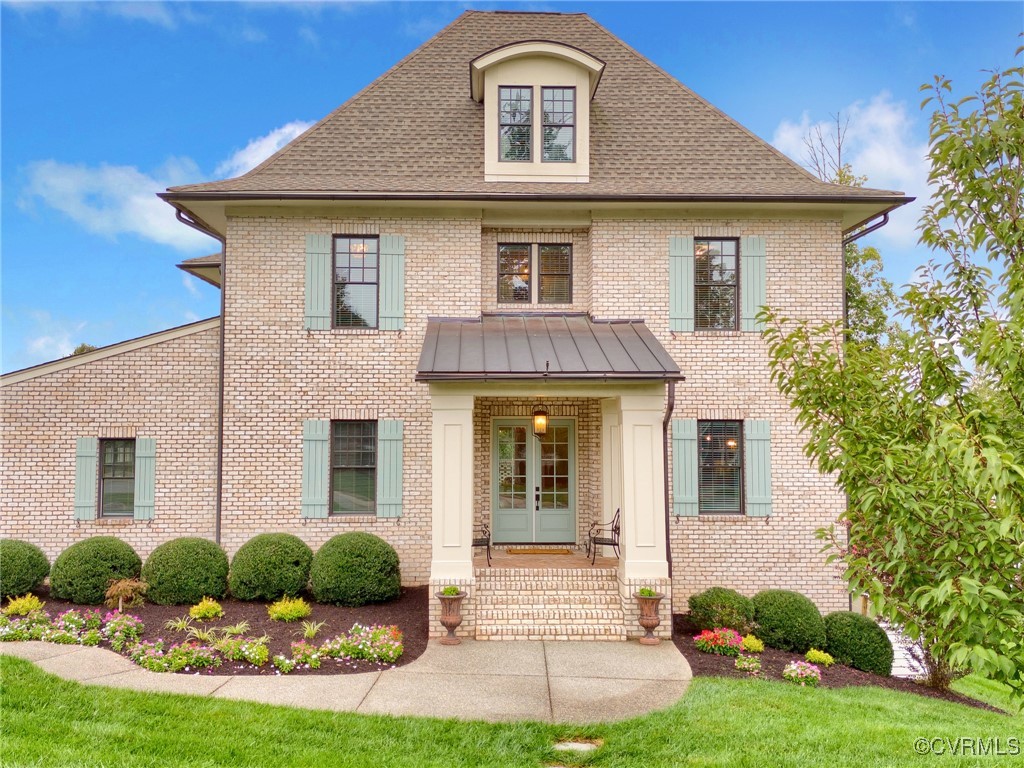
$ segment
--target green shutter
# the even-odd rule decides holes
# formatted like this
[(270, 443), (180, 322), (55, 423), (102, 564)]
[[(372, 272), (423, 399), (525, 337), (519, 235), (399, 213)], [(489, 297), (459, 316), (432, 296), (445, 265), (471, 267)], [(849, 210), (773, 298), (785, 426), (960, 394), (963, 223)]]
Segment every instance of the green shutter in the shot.
[(669, 237), (669, 272), (670, 330), (678, 332), (694, 332), (695, 303), (694, 298), (694, 237)]
[(404, 236), (382, 235), (379, 240), (380, 260), (379, 313), (379, 330), (402, 330), (404, 326), (404, 292), (405, 240)]
[(680, 516), (696, 516), (698, 512), (698, 448), (697, 423), (696, 419), (677, 419), (672, 421), (673, 485), (673, 514)]
[(330, 479), (329, 456), (330, 420), (305, 420), (303, 428), (303, 450), (301, 515), (305, 518), (316, 518), (320, 519), (328, 517), (328, 502)]
[(403, 444), (404, 422), (400, 420), (379, 420), (378, 425), (377, 488), (376, 510), (378, 518), (398, 518), (402, 516), (403, 476)]
[(332, 239), (330, 235), (306, 234), (305, 305), (305, 328), (309, 330), (323, 330), (331, 328), (332, 289), (333, 285), (332, 264)]
[(98, 438), (89, 437), (76, 439), (76, 448), (75, 493), (74, 506), (74, 520), (92, 520), (96, 519), (98, 484)]
[(766, 293), (766, 238), (762, 236), (748, 236), (742, 238), (740, 246), (740, 270), (741, 330), (745, 332), (761, 332), (765, 326), (756, 319), (758, 314), (767, 302)]
[(154, 519), (155, 495), (155, 474), (156, 442), (154, 438), (137, 438), (135, 442), (135, 474), (134, 497), (134, 511), (133, 515), (135, 520), (150, 520)]
[(766, 517), (772, 513), (770, 423), (766, 420), (746, 420), (744, 425), (746, 499), (746, 512), (748, 516)]

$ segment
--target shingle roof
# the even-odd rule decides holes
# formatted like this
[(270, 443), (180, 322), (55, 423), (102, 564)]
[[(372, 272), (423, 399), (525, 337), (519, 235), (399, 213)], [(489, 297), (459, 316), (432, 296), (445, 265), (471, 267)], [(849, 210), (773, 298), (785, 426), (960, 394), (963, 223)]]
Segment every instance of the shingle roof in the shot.
[[(900, 193), (825, 184), (631, 49), (584, 14), (566, 14), (468, 11), (323, 120), (252, 171), (233, 179), (170, 188), (168, 197), (186, 199), (207, 194), (258, 195), (262, 193), (383, 195), (426, 194), (452, 197), (494, 194), (564, 196), (568, 198), (650, 196), (729, 199), (746, 197), (860, 199), (895, 197)], [(520, 40), (550, 40), (575, 46), (607, 63), (591, 107), (590, 179), (588, 183), (485, 182), (484, 177), (484, 106), (470, 99), (469, 62), (483, 53)]]
[(486, 314), (479, 318), (465, 319), (429, 318), (416, 376), (418, 381), (529, 378), (571, 379), (575, 378), (648, 379), (678, 378), (680, 372), (677, 364), (642, 321), (595, 321), (583, 314)]

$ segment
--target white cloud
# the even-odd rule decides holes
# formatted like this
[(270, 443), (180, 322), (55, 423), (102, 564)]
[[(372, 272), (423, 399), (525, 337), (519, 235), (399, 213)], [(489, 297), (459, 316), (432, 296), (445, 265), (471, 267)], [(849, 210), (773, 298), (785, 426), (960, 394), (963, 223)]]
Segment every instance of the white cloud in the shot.
[(199, 288), (199, 281), (191, 275), (186, 273), (182, 275), (182, 281), (183, 285), (191, 296), (195, 298), (200, 298), (202, 295)]
[(155, 195), (168, 187), (193, 181), (200, 176), (197, 166), (189, 158), (173, 158), (153, 174), (144, 173), (133, 166), (101, 165), (97, 167), (67, 164), (52, 160), (31, 163), (26, 169), (28, 181), (19, 203), (26, 209), (36, 199), (63, 213), (87, 231), (113, 239), (122, 234), (131, 234), (187, 252), (210, 249), (210, 239), (176, 220), (174, 210)]
[[(906, 103), (894, 101), (888, 92), (883, 91), (866, 102), (858, 101), (842, 109), (840, 113), (843, 120), (850, 119), (843, 147), (843, 161), (851, 164), (854, 174), (868, 176), (867, 186), (882, 189), (899, 190), (919, 200), (893, 213), (888, 225), (878, 232), (879, 236), (903, 247), (913, 247), (917, 241), (916, 224), (929, 195), (927, 179), (929, 165), (926, 158), (927, 142), (917, 137), (915, 121), (908, 112)], [(804, 137), (820, 128), (825, 137), (834, 133), (835, 125), (832, 119), (813, 122), (805, 112), (798, 123), (784, 119), (776, 129), (772, 142), (777, 148), (799, 162), (808, 160)]]
[(244, 42), (255, 43), (265, 42), (267, 38), (267, 34), (260, 29), (245, 23), (241, 29), (239, 35)]
[(320, 36), (311, 26), (303, 26), (299, 28), (298, 33), (299, 37), (309, 46), (315, 48), (319, 48), (320, 42)]
[(258, 165), (277, 151), (311, 127), (313, 123), (302, 121), (294, 121), (271, 131), (265, 135), (251, 140), (244, 148), (237, 151), (229, 158), (218, 165), (215, 171), (216, 175), (223, 177), (234, 177), (245, 173)]
[(177, 29), (180, 21), (194, 22), (200, 20), (185, 3), (172, 4), (155, 0), (135, 0), (128, 2), (116, 2), (109, 0), (102, 2), (75, 2), (71, 1), (41, 2), (37, 0), (6, 0), (3, 5), (24, 14), (48, 11), (53, 12), (61, 23), (68, 25), (80, 25), (93, 13), (148, 23), (170, 30)]
[(80, 335), (87, 323), (83, 321), (75, 322), (55, 319), (46, 311), (33, 311), (29, 313), (36, 327), (30, 336), (26, 336), (25, 349), (30, 360), (29, 365), (53, 360), (70, 355), (78, 344), (84, 341)]

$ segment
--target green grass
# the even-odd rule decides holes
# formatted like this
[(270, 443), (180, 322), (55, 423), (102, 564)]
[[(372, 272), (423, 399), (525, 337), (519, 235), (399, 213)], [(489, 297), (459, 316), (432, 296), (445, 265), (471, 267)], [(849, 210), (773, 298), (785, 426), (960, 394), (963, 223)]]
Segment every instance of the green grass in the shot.
[(1022, 731), (1024, 731), (1024, 706), (1018, 701), (1011, 699), (1010, 688), (1004, 684), (974, 675), (970, 675), (954, 682), (952, 688), (962, 694), (984, 702), (1008, 712), (1017, 714), (1022, 723)]
[[(609, 766), (872, 766), (917, 765), (965, 766), (978, 764), (978, 757), (917, 757), (913, 743), (917, 737), (1019, 737), (1024, 720), (944, 702), (873, 688), (811, 690), (774, 682), (704, 678), (695, 680), (683, 700), (669, 709), (622, 723), (581, 727), (532, 723), (498, 724), (315, 712), (241, 702), (107, 689), (60, 680), (21, 660), (0, 656), (0, 716), (0, 763), (5, 766), (240, 766), (302, 767), (307, 766), (542, 766), (546, 764)], [(570, 735), (596, 737), (606, 742), (598, 752), (581, 757), (553, 753), (551, 744)], [(1024, 756), (982, 759), (1000, 766), (1024, 765)]]

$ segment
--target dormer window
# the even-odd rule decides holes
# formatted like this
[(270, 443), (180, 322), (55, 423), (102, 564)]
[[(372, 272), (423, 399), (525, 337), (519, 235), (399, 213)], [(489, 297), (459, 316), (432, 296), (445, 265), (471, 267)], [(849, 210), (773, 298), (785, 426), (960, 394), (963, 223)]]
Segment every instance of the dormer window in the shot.
[(510, 162), (532, 161), (532, 125), (533, 119), (532, 102), (532, 87), (511, 87), (501, 86), (499, 90), (500, 111), (499, 122), (499, 156), (501, 161)]
[(543, 162), (573, 162), (575, 158), (575, 87), (543, 87), (542, 92), (542, 104)]

